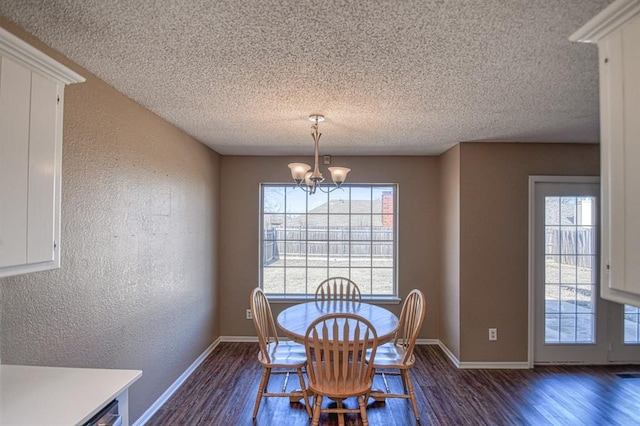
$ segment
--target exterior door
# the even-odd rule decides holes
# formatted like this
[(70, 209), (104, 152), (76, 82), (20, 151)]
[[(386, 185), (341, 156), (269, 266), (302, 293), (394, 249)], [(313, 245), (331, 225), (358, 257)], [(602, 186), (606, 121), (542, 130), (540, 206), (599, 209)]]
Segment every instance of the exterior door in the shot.
[(600, 223), (599, 179), (592, 177), (532, 177), (532, 221), (533, 321), (533, 363), (580, 363), (601, 364), (611, 362), (640, 362), (640, 308), (610, 302), (600, 298), (600, 256), (599, 249)]
[(596, 363), (607, 363), (609, 341), (607, 327), (608, 303), (599, 298), (599, 258), (598, 254), (599, 220), (599, 184), (597, 178), (581, 178), (567, 177), (552, 181), (537, 181), (534, 186), (534, 246), (534, 359), (534, 363), (569, 363), (573, 362)]

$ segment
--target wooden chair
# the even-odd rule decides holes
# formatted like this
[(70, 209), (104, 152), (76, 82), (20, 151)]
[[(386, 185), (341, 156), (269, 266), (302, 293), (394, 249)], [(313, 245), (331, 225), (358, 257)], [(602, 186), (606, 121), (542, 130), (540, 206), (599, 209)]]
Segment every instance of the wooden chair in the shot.
[(315, 298), (316, 301), (330, 301), (339, 300), (357, 302), (361, 302), (361, 293), (359, 287), (354, 282), (347, 278), (341, 277), (332, 277), (323, 281), (316, 289)]
[[(364, 426), (368, 425), (366, 405), (371, 388), (374, 370), (372, 364), (367, 362), (367, 348), (375, 356), (378, 340), (376, 331), (370, 322), (359, 316), (352, 314), (328, 314), (317, 319), (308, 327), (305, 337), (305, 345), (308, 362), (307, 371), (310, 392), (315, 395), (312, 426), (318, 426), (321, 412), (339, 414), (339, 425), (344, 426), (344, 413), (360, 413)], [(344, 407), (343, 400), (349, 397), (357, 397), (359, 409), (351, 409)], [(321, 408), (324, 396), (337, 401), (337, 408)]]
[[(419, 416), (410, 370), (415, 362), (414, 347), (426, 313), (426, 302), (424, 294), (415, 288), (407, 297), (403, 306), (397, 332), (393, 341), (379, 346), (375, 355), (371, 354), (368, 359), (373, 359), (373, 365), (376, 373), (381, 373), (385, 385), (386, 393), (377, 391), (371, 392), (371, 397), (376, 399), (391, 398), (410, 398), (416, 420), (419, 421)], [(404, 393), (399, 395), (391, 393), (385, 374), (385, 370), (387, 375), (401, 375)], [(399, 372), (390, 372), (386, 370), (399, 370)]]
[[(279, 341), (270, 305), (265, 294), (260, 288), (255, 288), (251, 294), (250, 305), (254, 324), (257, 332), (260, 350), (258, 354), (258, 361), (263, 367), (262, 375), (254, 408), (253, 416), (254, 420), (257, 415), (260, 403), (263, 397), (298, 397), (302, 396), (306, 405), (307, 414), (311, 417), (311, 408), (303, 376), (302, 369), (307, 364), (307, 360), (304, 346), (298, 343), (287, 341)], [(295, 392), (286, 392), (287, 385), (290, 371), (272, 371), (273, 368), (295, 370), (299, 379), (301, 391)], [(267, 392), (267, 387), (271, 374), (287, 374), (280, 392)]]

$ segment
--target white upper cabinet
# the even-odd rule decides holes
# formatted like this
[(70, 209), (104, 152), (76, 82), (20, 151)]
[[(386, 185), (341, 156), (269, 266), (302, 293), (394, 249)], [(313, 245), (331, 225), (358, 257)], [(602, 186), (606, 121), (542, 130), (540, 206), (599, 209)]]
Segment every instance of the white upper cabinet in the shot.
[(640, 306), (640, 0), (617, 0), (571, 36), (570, 40), (598, 44), (599, 53), (601, 134), (602, 238), (601, 245), (602, 269), (601, 297), (612, 301)]
[(83, 82), (84, 78), (40, 52), (0, 27), (0, 277), (56, 268), (60, 268), (60, 220), (63, 100), (64, 86), (71, 83)]

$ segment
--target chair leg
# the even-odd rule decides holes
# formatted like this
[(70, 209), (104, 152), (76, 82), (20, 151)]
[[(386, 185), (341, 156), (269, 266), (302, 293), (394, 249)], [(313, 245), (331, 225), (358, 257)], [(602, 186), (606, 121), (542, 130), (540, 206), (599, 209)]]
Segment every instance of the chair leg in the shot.
[(312, 412), (308, 395), (308, 393), (303, 376), (301, 367), (297, 369), (297, 374), (299, 378), (300, 383), (306, 410), (308, 414), (308, 417), (311, 418), (312, 416)]
[(369, 424), (366, 410), (367, 396), (362, 396), (364, 397), (358, 397), (358, 401), (360, 409), (360, 411), (362, 419), (363, 426), (368, 426)]
[(313, 413), (312, 426), (318, 426), (319, 424), (319, 420), (323, 396), (321, 395), (316, 394), (315, 396), (314, 407)]
[(419, 414), (414, 390), (412, 381), (409, 370), (403, 370), (405, 371), (406, 379), (409, 391), (409, 394), (411, 401), (415, 417), (418, 422), (419, 420)]
[(257, 416), (259, 406), (268, 381), (268, 377), (270, 374), (270, 369), (265, 367), (264, 366), (263, 370), (256, 400), (253, 415), (254, 420)]
[(400, 369), (402, 370), (400, 370), (404, 393), (407, 394), (408, 392), (407, 384), (405, 374), (408, 370)]
[[(337, 413), (338, 417), (338, 425), (340, 426), (344, 426), (345, 424), (345, 418), (344, 420), (345, 413), (343, 412), (339, 412)], [(341, 400), (337, 400), (337, 409), (343, 409), (343, 400), (339, 399)]]

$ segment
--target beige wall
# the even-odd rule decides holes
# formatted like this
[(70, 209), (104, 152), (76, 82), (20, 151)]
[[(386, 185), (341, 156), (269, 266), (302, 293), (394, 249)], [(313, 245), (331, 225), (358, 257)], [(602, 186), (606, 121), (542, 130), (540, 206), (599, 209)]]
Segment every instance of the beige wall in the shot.
[[(421, 337), (434, 338), (438, 337), (439, 321), (440, 242), (439, 163), (437, 157), (332, 157), (332, 164), (346, 166), (352, 169), (348, 179), (349, 183), (399, 183), (398, 271), (400, 296), (404, 297), (414, 288), (422, 289), (427, 298), (428, 310)], [(258, 285), (259, 201), (259, 186), (260, 182), (277, 183), (289, 183), (291, 178), (287, 163), (294, 161), (312, 162), (311, 158), (222, 156), (221, 220), (220, 301), (220, 334), (230, 336), (256, 336), (252, 322), (245, 319), (245, 309), (249, 307), (250, 291)], [(275, 315), (289, 305), (281, 304), (271, 304)], [(398, 313), (401, 305), (384, 305)]]
[(3, 363), (62, 366), (142, 369), (144, 375), (130, 390), (130, 411), (132, 420), (137, 419), (218, 336), (217, 257), (220, 159), (217, 154), (115, 90), (85, 70), (65, 59), (0, 17), (0, 25), (87, 77), (87, 83), (68, 86), (65, 93), (62, 204), (61, 269), (0, 279), (1, 299), (0, 355)]
[(456, 145), (440, 157), (441, 167), (441, 179), (442, 239), (442, 273), (440, 307), (441, 314), (439, 338), (459, 360), (460, 353), (460, 145)]
[[(460, 361), (477, 362), (527, 362), (528, 286), (528, 175), (599, 175), (599, 146), (582, 144), (546, 144), (462, 143), (460, 149)], [(498, 342), (488, 342), (489, 327), (498, 327)]]

